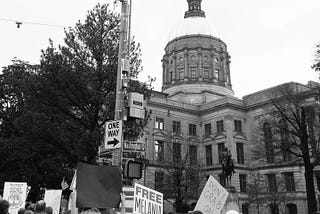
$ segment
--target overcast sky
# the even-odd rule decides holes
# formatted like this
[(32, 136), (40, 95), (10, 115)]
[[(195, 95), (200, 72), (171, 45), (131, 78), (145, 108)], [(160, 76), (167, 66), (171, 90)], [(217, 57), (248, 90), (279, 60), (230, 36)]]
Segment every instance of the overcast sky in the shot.
[[(239, 97), (286, 82), (295, 81), (305, 84), (309, 80), (318, 81), (318, 76), (310, 67), (313, 63), (316, 44), (320, 42), (320, 0), (202, 0), (202, 7), (215, 35), (226, 43), (231, 57), (231, 79), (235, 96)], [(52, 39), (55, 45), (62, 44), (64, 36), (63, 26), (74, 26), (78, 20), (84, 20), (87, 12), (93, 8), (96, 3), (110, 3), (110, 9), (120, 10), (120, 4), (116, 8), (111, 0), (0, 0), (0, 67), (8, 65), (14, 57), (33, 63), (39, 63), (41, 49), (45, 49), (48, 45), (48, 38)], [(183, 18), (184, 13), (187, 9), (187, 0), (132, 0), (132, 34), (137, 42), (141, 43), (142, 49), (142, 57), (144, 70), (141, 74), (139, 79), (145, 81), (147, 76), (156, 77), (155, 89), (160, 91), (162, 83), (162, 69), (161, 60), (164, 53), (164, 48), (168, 41), (170, 32)], [(15, 23), (9, 20), (21, 21), (22, 25), (18, 29)]]

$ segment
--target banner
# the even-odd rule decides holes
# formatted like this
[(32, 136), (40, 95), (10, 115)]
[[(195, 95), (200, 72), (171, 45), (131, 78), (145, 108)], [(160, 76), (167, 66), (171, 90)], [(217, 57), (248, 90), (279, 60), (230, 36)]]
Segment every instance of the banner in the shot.
[(220, 213), (224, 206), (229, 194), (227, 190), (225, 190), (223, 186), (219, 185), (221, 184), (215, 180), (213, 176), (210, 175), (210, 176), (200, 196), (196, 206), (193, 211), (200, 211), (204, 213), (202, 214), (207, 214)]
[(9, 211), (10, 214), (17, 214), (19, 209), (24, 207), (25, 206), (25, 202), (27, 195), (27, 183), (19, 182), (5, 182), (4, 186), (3, 199), (7, 200), (10, 204)]
[(136, 214), (162, 214), (163, 212), (163, 194), (159, 192), (149, 188), (143, 186), (139, 184), (135, 183), (134, 190), (134, 194), (133, 213)]
[(120, 193), (122, 190), (122, 181), (120, 172), (119, 167), (115, 166), (105, 166), (91, 165), (83, 163), (78, 163), (77, 167), (76, 178), (76, 206), (79, 208), (93, 207), (98, 208), (115, 208), (119, 206), (120, 200)]
[(53, 211), (53, 214), (59, 214), (62, 190), (46, 190), (45, 192), (44, 201), (46, 202), (46, 206), (48, 206), (52, 207)]

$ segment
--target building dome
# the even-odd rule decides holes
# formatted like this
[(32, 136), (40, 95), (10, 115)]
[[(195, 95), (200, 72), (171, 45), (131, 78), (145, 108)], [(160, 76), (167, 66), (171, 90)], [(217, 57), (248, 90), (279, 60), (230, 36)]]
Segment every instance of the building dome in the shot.
[(165, 48), (165, 53), (162, 60), (163, 72), (163, 80), (162, 91), (168, 94), (170, 99), (187, 103), (197, 104), (206, 103), (227, 96), (233, 96), (233, 91), (231, 86), (230, 71), (229, 65), (230, 63), (230, 57), (228, 53), (226, 44), (215, 35), (205, 17), (205, 12), (201, 10), (201, 0), (187, 0), (189, 9), (185, 12), (184, 19), (175, 26), (171, 31), (169, 37), (169, 41)]
[(168, 38), (168, 42), (178, 37), (184, 36), (187, 35), (196, 35), (198, 34), (214, 36), (217, 33), (213, 32), (212, 28), (208, 22), (205, 17), (188, 17), (190, 18), (185, 18), (177, 23), (173, 28), (170, 33)]

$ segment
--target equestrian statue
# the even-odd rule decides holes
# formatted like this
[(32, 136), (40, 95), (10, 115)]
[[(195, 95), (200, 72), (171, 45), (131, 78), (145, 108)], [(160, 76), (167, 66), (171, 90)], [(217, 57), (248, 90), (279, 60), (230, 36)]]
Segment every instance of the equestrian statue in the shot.
[(233, 173), (235, 173), (234, 168), (234, 161), (232, 159), (230, 150), (229, 150), (226, 148), (224, 148), (221, 161), (222, 169), (222, 174), (224, 181), (225, 185), (227, 186), (231, 186), (231, 178)]

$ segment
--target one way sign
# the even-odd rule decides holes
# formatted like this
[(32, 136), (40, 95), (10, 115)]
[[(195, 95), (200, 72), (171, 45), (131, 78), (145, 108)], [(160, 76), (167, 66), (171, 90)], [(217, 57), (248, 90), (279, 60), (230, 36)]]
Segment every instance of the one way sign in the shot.
[(117, 121), (112, 121), (106, 122), (105, 131), (105, 149), (116, 149), (121, 147), (122, 143), (122, 121), (120, 120), (115, 120)]

